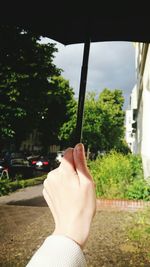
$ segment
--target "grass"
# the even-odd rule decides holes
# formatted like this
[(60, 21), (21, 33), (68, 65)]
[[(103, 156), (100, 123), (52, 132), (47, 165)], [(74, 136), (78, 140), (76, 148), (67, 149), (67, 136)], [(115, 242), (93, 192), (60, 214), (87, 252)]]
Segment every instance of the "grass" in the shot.
[(129, 242), (138, 250), (143, 252), (146, 256), (147, 260), (150, 261), (150, 208), (146, 208), (137, 212), (136, 213), (132, 221), (132, 226), (131, 224), (129, 229), (129, 226), (127, 230)]

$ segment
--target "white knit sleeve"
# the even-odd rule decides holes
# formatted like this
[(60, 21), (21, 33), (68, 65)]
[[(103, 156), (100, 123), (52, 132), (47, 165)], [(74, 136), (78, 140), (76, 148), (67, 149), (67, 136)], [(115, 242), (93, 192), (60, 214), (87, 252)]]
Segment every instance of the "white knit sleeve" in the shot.
[(71, 239), (67, 237), (60, 235), (52, 235), (48, 237), (47, 237), (42, 246), (38, 249), (29, 262), (26, 267), (87, 267), (84, 255), (79, 245)]

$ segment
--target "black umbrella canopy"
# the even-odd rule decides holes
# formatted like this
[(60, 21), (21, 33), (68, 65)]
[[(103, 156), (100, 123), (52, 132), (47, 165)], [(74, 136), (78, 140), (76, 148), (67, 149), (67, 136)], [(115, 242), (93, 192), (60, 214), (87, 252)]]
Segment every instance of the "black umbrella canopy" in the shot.
[(25, 27), (31, 28), (40, 35), (48, 37), (66, 45), (69, 44), (84, 43), (86, 39), (90, 37), (91, 42), (110, 41), (127, 41), (150, 42), (150, 36), (148, 28), (150, 15), (149, 14), (149, 9), (148, 5), (144, 0), (143, 2), (127, 0), (118, 1), (114, 0), (112, 1), (104, 0), (106, 1), (98, 0), (88, 1), (83, 0), (77, 1), (58, 0), (40, 1), (28, 1), (23, 0), (18, 2), (5, 0), (2, 7), (1, 5), (0, 16), (0, 20), (12, 22), (17, 24), (21, 24)]
[(97, 0), (89, 1), (85, 0), (75, 1), (69, 1), (65, 0), (57, 1), (38, 1), (29, 3), (23, 0), (16, 4), (14, 1), (9, 2), (5, 1), (3, 8), (1, 8), (1, 12), (0, 21), (7, 24), (8, 22), (12, 24), (21, 25), (22, 27), (31, 29), (39, 35), (53, 39), (65, 45), (81, 43), (85, 43), (84, 48), (83, 63), (81, 72), (81, 76), (79, 96), (78, 110), (76, 130), (76, 138), (75, 143), (80, 142), (81, 141), (82, 123), (87, 75), (89, 51), (90, 49), (90, 42), (113, 41), (127, 41), (148, 43), (150, 42), (149, 23), (149, 9), (147, 3), (137, 1), (133, 2), (125, 0), (119, 1), (95, 1)]
[(66, 45), (71, 44), (80, 43), (84, 43), (87, 38), (90, 38), (91, 42), (110, 41), (127, 41), (150, 42), (150, 35), (148, 31), (149, 17), (145, 13), (143, 14), (135, 9), (134, 13), (124, 11), (123, 6), (119, 12), (113, 7), (111, 11), (106, 9), (108, 7), (103, 8), (97, 7), (92, 5), (91, 7), (85, 6), (85, 8), (80, 10), (76, 10), (73, 6), (68, 9), (71, 11), (67, 11), (67, 7), (62, 7), (62, 10), (66, 9), (66, 12), (59, 11), (57, 15), (56, 14), (51, 16), (47, 14), (45, 18), (43, 18), (39, 26), (35, 19), (35, 24), (30, 23), (36, 31), (46, 36)]

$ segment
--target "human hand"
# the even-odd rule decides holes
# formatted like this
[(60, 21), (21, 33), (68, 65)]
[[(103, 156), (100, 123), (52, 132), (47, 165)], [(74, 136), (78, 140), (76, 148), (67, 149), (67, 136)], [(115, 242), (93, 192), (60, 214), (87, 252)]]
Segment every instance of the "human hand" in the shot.
[(89, 234), (90, 228), (91, 223), (96, 211), (96, 199), (94, 182), (90, 173), (87, 166), (85, 157), (84, 148), (82, 144), (78, 144), (73, 148), (68, 148), (65, 152), (61, 163), (59, 167), (49, 173), (47, 178), (44, 182), (44, 186), (43, 193), (45, 199), (51, 211), (54, 218), (55, 224), (55, 229), (53, 234), (64, 235), (70, 238), (79, 244), (82, 249), (87, 240)]

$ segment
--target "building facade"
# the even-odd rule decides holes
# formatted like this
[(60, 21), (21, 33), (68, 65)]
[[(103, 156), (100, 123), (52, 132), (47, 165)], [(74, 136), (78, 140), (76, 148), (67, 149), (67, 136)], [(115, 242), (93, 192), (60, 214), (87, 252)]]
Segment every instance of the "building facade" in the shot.
[[(130, 146), (134, 149), (131, 149), (132, 153), (141, 154), (142, 158), (143, 164), (144, 175), (146, 179), (150, 178), (150, 45), (143, 43), (136, 43), (135, 45), (136, 65), (137, 83), (133, 89), (131, 95), (130, 100), (130, 112), (132, 124), (131, 122), (131, 128), (126, 120), (126, 136), (130, 129), (131, 133)], [(126, 116), (128, 116), (128, 111), (126, 111)], [(129, 139), (126, 138), (127, 141), (129, 145)]]

